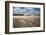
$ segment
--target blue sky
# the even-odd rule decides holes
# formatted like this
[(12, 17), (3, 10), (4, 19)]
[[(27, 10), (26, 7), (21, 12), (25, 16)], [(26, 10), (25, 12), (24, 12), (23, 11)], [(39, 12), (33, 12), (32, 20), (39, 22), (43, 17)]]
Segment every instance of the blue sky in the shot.
[(36, 8), (26, 7), (13, 7), (13, 14), (21, 14), (28, 15), (39, 16), (40, 12), (40, 8)]

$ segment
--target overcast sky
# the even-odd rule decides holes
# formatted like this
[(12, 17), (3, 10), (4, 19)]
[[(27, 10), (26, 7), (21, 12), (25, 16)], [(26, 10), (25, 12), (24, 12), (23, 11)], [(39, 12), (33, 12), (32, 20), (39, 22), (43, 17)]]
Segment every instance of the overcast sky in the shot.
[(39, 16), (40, 12), (40, 8), (36, 8), (26, 7), (13, 7), (13, 14), (21, 14), (28, 15)]

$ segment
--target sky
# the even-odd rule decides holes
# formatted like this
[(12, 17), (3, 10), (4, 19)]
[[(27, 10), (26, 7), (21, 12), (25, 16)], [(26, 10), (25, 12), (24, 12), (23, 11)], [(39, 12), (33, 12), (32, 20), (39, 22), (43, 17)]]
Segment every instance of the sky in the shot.
[(26, 7), (13, 7), (13, 14), (23, 14), (27, 16), (27, 15), (38, 16), (40, 15), (40, 8), (36, 8)]

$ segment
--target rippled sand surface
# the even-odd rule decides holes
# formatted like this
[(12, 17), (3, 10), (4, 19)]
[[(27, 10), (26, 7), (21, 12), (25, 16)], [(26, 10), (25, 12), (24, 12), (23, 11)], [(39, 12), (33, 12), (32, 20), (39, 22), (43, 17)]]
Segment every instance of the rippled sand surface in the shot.
[(14, 28), (23, 27), (39, 27), (40, 25), (40, 16), (13, 16), (13, 26)]

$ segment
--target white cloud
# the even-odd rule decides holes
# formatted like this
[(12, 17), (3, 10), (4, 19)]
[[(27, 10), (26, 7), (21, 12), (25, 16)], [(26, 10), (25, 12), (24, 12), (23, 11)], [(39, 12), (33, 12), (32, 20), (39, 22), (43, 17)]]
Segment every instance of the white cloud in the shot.
[(13, 14), (22, 14), (27, 15), (38, 16), (40, 12), (36, 10), (35, 9), (30, 7), (26, 7), (22, 9), (20, 7), (16, 7), (12, 10), (14, 10)]

